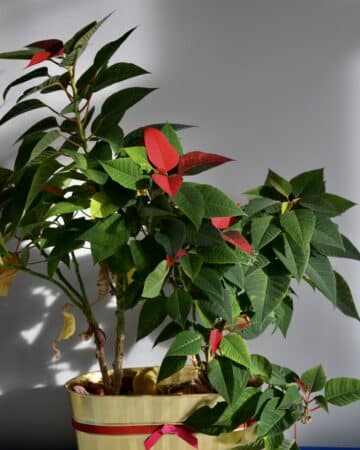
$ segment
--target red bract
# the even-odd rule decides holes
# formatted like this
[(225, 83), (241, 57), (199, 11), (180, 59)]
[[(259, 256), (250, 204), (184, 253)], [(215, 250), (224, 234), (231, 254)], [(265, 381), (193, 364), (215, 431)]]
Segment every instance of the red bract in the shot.
[(162, 132), (157, 129), (153, 128), (146, 128), (144, 132), (144, 138), (147, 155), (150, 161), (159, 172), (163, 174), (167, 174), (171, 170), (176, 167), (179, 162), (180, 157), (176, 150), (169, 142), (166, 137)]
[(214, 154), (198, 151), (193, 151), (181, 156), (179, 163), (178, 172), (185, 175), (192, 175), (200, 173), (213, 167), (223, 164), (227, 162), (232, 161), (232, 159), (225, 157), (221, 155)]
[(253, 249), (251, 245), (244, 236), (241, 235), (239, 231), (233, 230), (232, 230), (225, 232), (221, 233), (222, 238), (227, 242), (228, 242), (238, 248), (239, 248), (245, 252), (251, 254), (253, 254)]
[(165, 192), (171, 196), (174, 197), (180, 188), (183, 182), (183, 177), (179, 175), (176, 174), (168, 176), (168, 175), (157, 174), (153, 174), (152, 177), (153, 181)]
[(210, 333), (210, 350), (214, 355), (220, 346), (222, 339), (223, 335), (221, 331), (217, 329), (212, 329)]
[(62, 41), (57, 39), (51, 39), (45, 40), (35, 42), (27, 45), (26, 48), (37, 48), (41, 49), (33, 55), (27, 67), (29, 67), (33, 65), (38, 64), (44, 61), (48, 60), (53, 57), (58, 57), (64, 55), (64, 46)]
[[(197, 151), (190, 152), (180, 157), (178, 153), (162, 132), (155, 128), (147, 127), (144, 131), (144, 141), (148, 159), (159, 173), (151, 175), (153, 180), (164, 192), (173, 197), (175, 197), (183, 182), (182, 175), (191, 175), (196, 174), (208, 169), (232, 160), (224, 156)], [(170, 171), (176, 168), (178, 165), (176, 174), (167, 175)]]
[(187, 254), (187, 251), (184, 249), (180, 249), (172, 259), (168, 254), (166, 257), (166, 269), (168, 269), (174, 265), (175, 263), (179, 261), (181, 257)]
[(211, 217), (211, 222), (214, 227), (218, 229), (223, 229), (227, 228), (233, 224), (235, 222), (236, 218), (234, 217), (213, 217), (212, 219)]

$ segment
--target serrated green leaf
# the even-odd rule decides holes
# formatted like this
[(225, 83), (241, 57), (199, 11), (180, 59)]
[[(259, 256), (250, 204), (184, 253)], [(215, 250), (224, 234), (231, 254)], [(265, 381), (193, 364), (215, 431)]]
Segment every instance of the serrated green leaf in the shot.
[(115, 153), (119, 153), (122, 149), (124, 136), (123, 131), (118, 125), (110, 122), (110, 123), (103, 122), (100, 127), (97, 128), (96, 132), (96, 136), (101, 137), (104, 141), (108, 142), (112, 149)]
[(60, 216), (64, 214), (67, 214), (86, 209), (89, 207), (89, 202), (87, 199), (87, 202), (81, 203), (72, 203), (69, 201), (65, 201), (57, 203), (51, 208), (49, 210), (46, 215), (46, 219), (47, 218), (55, 216)]
[(300, 392), (299, 387), (296, 383), (292, 383), (287, 386), (284, 397), (282, 399), (278, 407), (280, 409), (288, 409), (295, 404), (301, 404), (303, 400), (302, 396)]
[(334, 223), (326, 216), (322, 214), (318, 214), (316, 218), (316, 224), (312, 240), (313, 245), (322, 245), (334, 247), (344, 250), (344, 246), (341, 235), (338, 230), (338, 226)]
[(284, 253), (282, 253), (276, 248), (273, 249), (276, 255), (290, 273), (292, 275), (300, 282), (300, 281), (303, 276), (309, 260), (310, 254), (310, 245), (308, 244), (301, 248), (297, 244), (291, 237), (287, 238), (285, 234), (283, 234), (284, 248)]
[(163, 285), (168, 274), (169, 270), (166, 266), (166, 261), (164, 260), (158, 264), (152, 272), (150, 272), (145, 280), (144, 286), (142, 294), (142, 297), (147, 298), (154, 298), (159, 296), (161, 292)]
[(341, 234), (342, 241), (344, 246), (344, 250), (335, 247), (317, 244), (313, 244), (316, 249), (321, 253), (327, 256), (332, 256), (336, 257), (347, 258), (356, 260), (360, 260), (360, 253), (351, 241), (345, 236)]
[(292, 318), (293, 312), (293, 301), (290, 296), (286, 296), (282, 302), (278, 306), (275, 310), (276, 319), (276, 323), (280, 330), (283, 336), (286, 338), (290, 323)]
[(255, 249), (259, 250), (276, 238), (280, 232), (280, 229), (274, 225), (271, 224), (274, 216), (268, 215), (253, 219), (251, 222), (251, 230), (252, 244)]
[(224, 336), (221, 342), (220, 347), (221, 355), (247, 368), (251, 368), (251, 363), (250, 354), (246, 344), (243, 338), (237, 334), (229, 334)]
[(360, 379), (339, 377), (341, 378), (334, 378), (327, 381), (325, 388), (325, 397), (328, 403), (338, 406), (345, 406), (360, 400)]
[(320, 213), (326, 214), (330, 217), (334, 217), (340, 215), (350, 208), (356, 204), (351, 201), (337, 195), (326, 193), (322, 193), (315, 195), (311, 195), (301, 198), (299, 202), (300, 205)]
[(315, 170), (308, 171), (300, 174), (291, 179), (290, 182), (292, 186), (292, 192), (295, 197), (302, 196), (318, 194), (325, 192), (324, 169), (317, 169)]
[(275, 409), (277, 408), (278, 400), (277, 398), (272, 398), (274, 399), (269, 400), (265, 406), (261, 414), (258, 427), (257, 428), (257, 437), (260, 438), (265, 436), (276, 430), (276, 426), (280, 423), (286, 414), (286, 410)]
[(288, 196), (292, 191), (292, 187), (291, 183), (286, 180), (271, 170), (269, 170), (268, 173), (267, 178), (265, 182), (265, 185), (271, 186), (278, 192), (285, 197), (289, 197)]
[(61, 137), (60, 133), (56, 130), (54, 130), (46, 133), (36, 144), (32, 150), (28, 160), (26, 164), (29, 164), (36, 158), (45, 150), (55, 141), (60, 137)]

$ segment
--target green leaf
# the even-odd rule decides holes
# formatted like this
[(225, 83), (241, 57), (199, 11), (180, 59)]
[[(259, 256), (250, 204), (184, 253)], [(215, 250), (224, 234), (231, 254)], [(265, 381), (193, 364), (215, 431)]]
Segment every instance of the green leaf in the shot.
[(153, 168), (149, 162), (147, 156), (146, 150), (145, 147), (137, 146), (139, 147), (126, 147), (122, 148), (122, 152), (123, 151), (129, 156), (132, 161), (136, 164), (143, 170), (147, 172), (149, 172), (153, 170)]
[(105, 259), (116, 253), (121, 246), (127, 243), (129, 237), (129, 233), (124, 222), (119, 215), (114, 214), (98, 222), (79, 237), (79, 239), (90, 242), (91, 246), (91, 250), (94, 262), (96, 263)]
[[(214, 264), (235, 264), (239, 263), (239, 258), (237, 253), (235, 249), (230, 248), (227, 244), (223, 243), (223, 244), (212, 246), (214, 247), (206, 247), (199, 249), (199, 253), (203, 258), (205, 263)], [(251, 259), (251, 255), (248, 257)]]
[(294, 210), (287, 213), (282, 216), (280, 221), (282, 226), (288, 235), (304, 250), (310, 242), (313, 235), (314, 230), (315, 226), (315, 216), (313, 212), (307, 210), (301, 209), (297, 209), (299, 210)]
[(36, 171), (31, 185), (28, 194), (25, 204), (24, 209), (25, 212), (29, 208), (37, 196), (42, 190), (42, 186), (61, 166), (55, 159), (51, 159), (46, 161), (39, 166)]
[(166, 310), (169, 315), (176, 323), (180, 325), (184, 328), (193, 303), (193, 299), (188, 293), (183, 290), (174, 290), (171, 296), (167, 298), (166, 303)]
[(286, 338), (290, 323), (292, 318), (293, 312), (293, 301), (290, 296), (286, 296), (282, 302), (278, 306), (275, 311), (276, 319), (276, 323), (280, 330), (283, 336)]
[(317, 169), (302, 173), (290, 180), (292, 187), (292, 192), (295, 197), (311, 195), (323, 193), (325, 191), (324, 170), (322, 169)]
[(292, 275), (300, 282), (303, 276), (309, 260), (310, 254), (310, 245), (308, 244), (301, 248), (297, 244), (291, 237), (287, 238), (285, 234), (283, 235), (284, 247), (284, 254), (275, 248), (273, 249), (276, 255), (290, 273)]
[(343, 277), (339, 273), (335, 272), (336, 284), (336, 306), (341, 312), (347, 316), (360, 320), (360, 317), (350, 289), (347, 283)]
[(306, 385), (308, 392), (314, 392), (319, 391), (324, 388), (326, 382), (326, 378), (324, 370), (321, 365), (318, 365), (306, 371), (302, 374), (300, 378), (302, 382)]
[(96, 78), (94, 82), (91, 86), (91, 92), (96, 92), (107, 87), (111, 85), (131, 78), (150, 73), (142, 68), (136, 65), (131, 63), (121, 62), (113, 65), (102, 70)]
[(185, 239), (185, 227), (183, 222), (177, 219), (168, 218), (170, 219), (163, 219), (161, 225), (161, 229), (154, 234), (155, 239), (164, 249), (166, 253), (170, 258), (174, 258), (179, 250), (183, 247)]
[(251, 368), (251, 363), (250, 354), (244, 339), (240, 335), (236, 334), (229, 334), (224, 336), (221, 342), (220, 349), (222, 355), (239, 364), (247, 368)]
[(181, 142), (178, 137), (173, 127), (168, 123), (166, 123), (162, 128), (162, 132), (166, 137), (172, 146), (175, 148), (179, 155), (183, 155), (184, 152), (183, 149)]
[(345, 406), (350, 404), (356, 401), (360, 400), (360, 379), (350, 378), (345, 378), (336, 378), (328, 380), (325, 387), (325, 397), (328, 403), (338, 406)]
[(37, 122), (23, 133), (16, 141), (17, 142), (21, 141), (24, 137), (36, 132), (41, 131), (45, 131), (52, 128), (56, 128), (58, 125), (56, 120), (54, 116), (49, 116)]
[(292, 185), (286, 180), (271, 170), (269, 170), (268, 173), (267, 178), (265, 182), (265, 185), (271, 186), (278, 192), (282, 195), (287, 198), (290, 193), (291, 195), (292, 189)]
[(259, 250), (275, 239), (281, 231), (278, 227), (272, 224), (273, 216), (269, 215), (257, 218), (256, 218), (251, 221), (251, 230), (252, 244), (255, 249)]
[(101, 165), (110, 178), (124, 187), (131, 190), (137, 190), (137, 184), (144, 176), (140, 168), (129, 158), (121, 158), (116, 160), (106, 162), (102, 161), (99, 161)]
[(103, 123), (109, 120), (114, 123), (118, 123), (122, 118), (128, 109), (133, 106), (149, 94), (154, 91), (154, 88), (133, 87), (125, 89), (113, 94), (105, 100), (101, 110), (101, 115), (94, 121), (93, 126), (93, 132), (96, 132), (96, 129)]
[(111, 199), (107, 196), (105, 192), (102, 191), (95, 193), (92, 197), (90, 201), (90, 213), (92, 218), (103, 218), (107, 217), (112, 214), (118, 210), (119, 206), (112, 203)]
[(198, 247), (207, 247), (222, 243), (224, 242), (219, 232), (216, 228), (212, 226), (210, 221), (203, 221), (198, 232), (197, 232), (192, 224), (186, 224), (186, 242), (190, 245)]
[(88, 208), (89, 206), (89, 202), (85, 203), (86, 202), (82, 203), (81, 202), (77, 203), (73, 203), (69, 201), (65, 201), (57, 203), (51, 208), (50, 208), (46, 215), (46, 219), (47, 218), (55, 216), (60, 216), (66, 214), (72, 213), (77, 211), (81, 211)]
[(22, 94), (22, 95), (18, 97), (17, 102), (17, 103), (27, 97), (33, 94), (38, 92), (45, 93), (54, 92), (61, 89), (61, 82), (63, 77), (59, 75), (57, 75), (47, 79), (38, 85), (37, 85), (25, 90)]
[(230, 291), (223, 289), (222, 297), (216, 296), (206, 291), (207, 299), (200, 299), (197, 305), (201, 312), (206, 318), (209, 323), (207, 324), (210, 326), (218, 319), (222, 319), (228, 322), (232, 322), (233, 312), (233, 299)]
[(203, 197), (204, 201), (204, 217), (208, 218), (217, 217), (226, 217), (239, 216), (244, 214), (243, 210), (231, 199), (225, 194), (221, 191), (211, 185), (201, 184), (196, 184), (192, 183), (190, 184), (199, 190)]
[(344, 246), (344, 250), (340, 248), (325, 245), (313, 244), (318, 251), (326, 256), (330, 256), (346, 258), (357, 260), (360, 260), (360, 253), (357, 249), (349, 239), (343, 235), (341, 235), (342, 241)]
[(228, 281), (235, 286), (239, 287), (242, 291), (245, 287), (245, 275), (244, 270), (241, 265), (234, 265), (228, 270), (224, 273), (224, 278)]
[(314, 398), (314, 399), (316, 403), (320, 408), (324, 410), (328, 413), (329, 411), (328, 407), (328, 403), (324, 396), (323, 395), (319, 395), (315, 397)]
[(38, 52), (38, 49), (30, 48), (29, 49), (25, 49), (14, 51), (0, 53), (0, 59), (8, 59), (23, 60), (27, 60), (31, 59), (33, 55), (37, 52)]
[(287, 386), (284, 397), (282, 399), (279, 405), (279, 409), (288, 409), (295, 404), (299, 404), (302, 403), (302, 397), (300, 392), (299, 387), (296, 383), (292, 383)]
[(13, 107), (2, 117), (0, 121), (0, 125), (17, 116), (27, 112), (33, 110), (45, 107), (44, 103), (37, 99), (30, 99), (32, 100), (27, 100), (19, 103), (17, 104)]
[(60, 133), (56, 130), (53, 130), (46, 133), (36, 144), (32, 150), (28, 160), (26, 164), (29, 164), (36, 158), (45, 150), (55, 141), (60, 137), (61, 137)]
[(187, 216), (194, 225), (196, 230), (198, 231), (202, 222), (204, 215), (204, 202), (202, 194), (194, 187), (189, 183), (184, 182), (182, 185), (176, 196), (173, 198), (175, 204), (185, 216)]
[(269, 384), (283, 386), (285, 386), (295, 381), (299, 376), (289, 368), (280, 366), (275, 364), (272, 364), (272, 375)]
[(212, 297), (222, 301), (223, 295), (223, 288), (220, 280), (218, 275), (216, 271), (208, 268), (202, 268), (199, 274), (195, 279), (194, 283), (205, 293), (210, 297)]
[[(125, 137), (124, 146), (128, 147), (135, 146), (144, 145), (144, 129), (147, 127), (155, 128), (161, 130), (165, 123), (155, 123), (157, 124), (152, 124), (141, 127), (132, 131), (127, 135)], [(170, 123), (173, 129), (177, 131), (184, 129), (191, 128), (194, 126), (183, 124)]]
[(196, 355), (201, 351), (201, 347), (203, 343), (203, 339), (201, 334), (197, 332), (187, 330), (179, 333), (175, 338), (166, 354), (166, 357), (173, 356), (183, 356)]
[(201, 269), (203, 263), (203, 259), (201, 255), (196, 254), (192, 253), (188, 253), (181, 258), (179, 262), (182, 269), (187, 276), (193, 281), (195, 280), (199, 273)]
[(3, 93), (3, 99), (5, 100), (8, 93), (11, 88), (15, 86), (23, 83), (35, 78), (47, 76), (48, 74), (48, 69), (45, 67), (41, 67), (29, 72), (21, 77), (18, 78), (9, 84), (6, 88)]
[(158, 383), (163, 380), (180, 371), (185, 365), (187, 360), (187, 356), (166, 356), (163, 360), (160, 367), (159, 374), (157, 380)]
[(250, 299), (255, 311), (255, 319), (261, 322), (277, 307), (286, 295), (288, 291), (290, 281), (290, 277), (282, 275), (267, 275), (262, 269), (257, 269), (247, 276), (245, 282), (245, 289)]
[(273, 398), (266, 404), (261, 414), (258, 427), (257, 428), (257, 437), (260, 438), (265, 436), (269, 434), (273, 431), (276, 431), (276, 427), (282, 420), (286, 414), (285, 410), (276, 409), (278, 401), (278, 398)]
[(344, 250), (344, 246), (341, 235), (338, 229), (338, 225), (334, 224), (326, 215), (318, 214), (316, 220), (316, 224), (313, 235), (312, 239), (312, 243), (316, 245), (322, 245), (334, 247), (339, 248)]
[(166, 266), (166, 261), (164, 260), (157, 265), (153, 271), (149, 273), (149, 274), (145, 280), (144, 286), (142, 294), (142, 297), (149, 298), (154, 298), (158, 296), (161, 292), (163, 285), (168, 274), (169, 270)]
[(255, 198), (250, 200), (248, 204), (244, 206), (244, 211), (246, 215), (250, 218), (256, 215), (262, 211), (266, 210), (270, 208), (278, 207), (280, 213), (280, 202), (276, 200), (268, 198), (262, 197), (260, 198)]
[(101, 126), (96, 129), (96, 136), (101, 137), (104, 141), (108, 142), (112, 149), (115, 153), (119, 153), (122, 149), (123, 141), (124, 136), (123, 131), (118, 125), (111, 122), (110, 123), (102, 122)]
[(100, 185), (104, 185), (107, 182), (108, 178), (107, 174), (101, 171), (93, 169), (89, 169), (85, 171), (85, 173), (88, 179)]
[(164, 321), (167, 314), (166, 306), (166, 302), (165, 298), (160, 298), (156, 299), (150, 300), (145, 301), (141, 309), (138, 322), (137, 340), (139, 340), (150, 334), (152, 332)]
[(99, 68), (105, 66), (113, 55), (128, 37), (136, 30), (136, 26), (125, 33), (118, 39), (114, 41), (108, 43), (101, 48), (97, 53), (94, 60), (94, 67)]
[(339, 196), (333, 194), (325, 193), (313, 195), (301, 198), (299, 204), (303, 206), (313, 210), (327, 215), (333, 217), (340, 215), (350, 208), (356, 204), (351, 201)]
[(272, 372), (272, 368), (271, 364), (264, 356), (255, 354), (251, 354), (251, 363), (250, 372), (252, 376), (260, 377), (263, 381), (269, 382)]
[(228, 359), (221, 357), (216, 357), (209, 363), (208, 370), (208, 377), (211, 384), (218, 393), (223, 397), (226, 402), (230, 405), (237, 401), (242, 392), (246, 386), (246, 384), (248, 377), (248, 371), (242, 367), (238, 366)]
[[(153, 346), (154, 347), (160, 343), (161, 343), (175, 337), (177, 334), (183, 330), (183, 327), (174, 322), (171, 322), (165, 326), (155, 340)], [(185, 359), (186, 361), (186, 356)]]
[(336, 280), (335, 275), (331, 266), (329, 259), (325, 256), (319, 255), (314, 256), (310, 256), (308, 265), (306, 270), (306, 274), (309, 278), (312, 284), (318, 289), (336, 306), (337, 297), (336, 284)]

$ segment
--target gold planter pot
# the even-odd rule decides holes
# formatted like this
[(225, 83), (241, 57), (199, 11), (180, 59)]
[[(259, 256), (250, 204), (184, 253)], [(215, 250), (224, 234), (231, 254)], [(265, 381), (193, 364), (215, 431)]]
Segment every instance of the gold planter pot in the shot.
[[(102, 379), (99, 371), (74, 378), (65, 385), (70, 397), (73, 420), (79, 450), (145, 450), (144, 442), (149, 437), (149, 433), (140, 428), (141, 434), (120, 435), (114, 434), (105, 434), (104, 430), (113, 430), (115, 426), (122, 429), (126, 426), (133, 432), (135, 426), (151, 426), (147, 429), (160, 427), (165, 424), (180, 425), (194, 411), (200, 407), (207, 405), (211, 407), (223, 398), (217, 394), (161, 395), (130, 395), (110, 396), (82, 395), (75, 392), (70, 388), (75, 384), (80, 384), (84, 381), (98, 382)], [(193, 436), (197, 438), (199, 450), (223, 450), (230, 449), (237, 445), (243, 445), (253, 441), (255, 437), (253, 426), (243, 430), (237, 430), (217, 436), (210, 436), (199, 433)], [(193, 447), (175, 434), (164, 434), (152, 448), (156, 450), (189, 450)], [(194, 372), (193, 367), (187, 367), (174, 376), (164, 380), (163, 384), (169, 384), (183, 382), (193, 378)], [(125, 369), (129, 374), (137, 369)]]

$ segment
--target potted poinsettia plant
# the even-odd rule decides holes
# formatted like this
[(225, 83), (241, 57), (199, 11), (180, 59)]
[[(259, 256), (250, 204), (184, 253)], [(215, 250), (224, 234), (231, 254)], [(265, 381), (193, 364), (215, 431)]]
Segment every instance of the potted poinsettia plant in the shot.
[[(98, 112), (93, 105), (95, 95), (103, 89), (148, 72), (137, 65), (123, 62), (110, 63), (111, 58), (135, 29), (130, 30), (98, 51), (91, 66), (80, 75), (77, 70), (77, 63), (88, 41), (107, 18), (86, 25), (65, 43), (58, 39), (49, 39), (28, 44), (25, 49), (0, 54), (0, 58), (28, 60), (27, 72), (5, 88), (4, 95), (25, 82), (36, 80), (36, 84), (25, 90), (1, 120), (0, 124), (40, 109), (47, 114), (21, 135), (16, 159), (12, 168), (0, 168), (0, 223), (0, 294), (6, 295), (12, 282), (24, 271), (52, 283), (67, 297), (62, 309), (64, 324), (62, 329), (54, 332), (53, 351), (60, 357), (61, 342), (77, 334), (74, 310), (86, 318), (87, 328), (79, 334), (81, 339), (95, 341), (99, 372), (78, 377), (67, 384), (73, 408), (73, 422), (80, 449), (152, 448), (158, 440), (179, 449), (193, 447), (202, 449), (251, 448), (296, 448), (296, 442), (284, 438), (284, 432), (299, 421), (307, 424), (313, 411), (319, 408), (327, 410), (329, 404), (343, 406), (360, 399), (360, 380), (355, 378), (327, 378), (321, 365), (308, 369), (302, 374), (270, 362), (266, 357), (249, 353), (246, 340), (259, 336), (267, 327), (273, 326), (286, 336), (293, 312), (294, 280), (303, 280), (322, 293), (344, 314), (360, 320), (348, 283), (333, 269), (329, 257), (360, 259), (360, 254), (348, 238), (342, 235), (333, 219), (354, 205), (351, 201), (326, 192), (323, 171), (319, 169), (300, 174), (289, 181), (270, 170), (263, 185), (248, 191), (249, 202), (241, 207), (215, 186), (195, 183), (193, 175), (231, 161), (224, 156), (197, 151), (184, 152), (177, 131), (188, 127), (181, 124), (153, 124), (125, 133), (119, 124), (127, 110), (154, 90), (150, 88), (132, 87), (119, 90), (105, 98)], [(123, 368), (126, 312), (141, 303), (137, 335), (139, 340), (161, 327), (155, 344), (169, 340), (168, 351), (158, 368)], [(116, 301), (114, 348), (110, 348), (107, 338), (109, 331), (101, 329), (96, 314), (111, 295)], [(84, 283), (78, 252), (88, 246), (99, 277), (91, 290)], [(47, 93), (63, 92), (65, 101), (60, 111), (49, 104)], [(37, 269), (33, 262), (40, 254), (45, 265)], [(75, 273), (76, 283), (70, 282), (69, 273)]]

